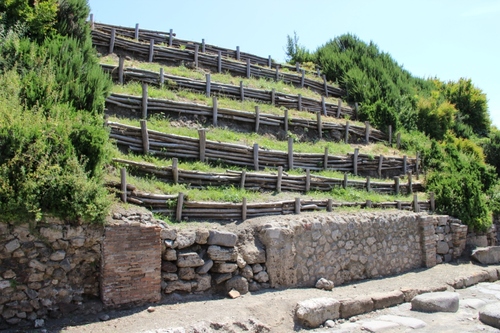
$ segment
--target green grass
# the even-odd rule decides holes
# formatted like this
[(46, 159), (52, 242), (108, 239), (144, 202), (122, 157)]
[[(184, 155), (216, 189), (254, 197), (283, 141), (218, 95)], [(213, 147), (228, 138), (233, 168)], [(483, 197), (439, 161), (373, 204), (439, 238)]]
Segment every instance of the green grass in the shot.
[[(211, 73), (211, 80), (218, 83), (235, 85), (239, 86), (241, 80), (246, 88), (262, 89), (270, 91), (274, 88), (278, 92), (294, 95), (300, 94), (304, 97), (320, 100), (322, 95), (308, 89), (302, 89), (281, 81), (268, 80), (263, 78), (251, 78), (235, 77), (228, 73)], [(205, 81), (207, 72), (202, 69), (190, 69), (184, 66), (170, 67), (165, 66), (155, 63), (142, 62), (134, 60), (125, 60), (124, 67), (132, 67), (155, 72), (159, 72), (162, 67), (165, 74), (173, 75), (188, 78)], [(101, 63), (111, 65), (118, 65), (118, 61), (117, 56), (108, 56), (100, 58)], [(327, 103), (337, 104), (338, 99), (331, 97), (324, 97)], [(317, 76), (306, 75), (308, 78), (321, 81)], [(288, 70), (281, 70), (293, 74), (299, 74)]]
[[(259, 147), (271, 150), (288, 151), (288, 141), (278, 141), (274, 136), (260, 135), (256, 133), (245, 133), (232, 131), (224, 128), (216, 127), (209, 127), (206, 134), (207, 140), (238, 144), (252, 147), (254, 143), (258, 143)], [(328, 147), (328, 151), (329, 155), (344, 155), (348, 153), (353, 153), (354, 147), (349, 144), (319, 140), (315, 142), (295, 142), (293, 148), (294, 152), (299, 153), (313, 153), (324, 154), (325, 147)], [(171, 121), (167, 118), (163, 118), (159, 116), (154, 116), (148, 122), (148, 129), (154, 130), (166, 133), (191, 137), (198, 138), (198, 128), (181, 127), (172, 125)], [(385, 156), (400, 156), (405, 154), (381, 143), (366, 145), (357, 145), (361, 153), (371, 154), (375, 157), (381, 154)], [(108, 120), (139, 127), (139, 120), (133, 119), (110, 117)], [(202, 124), (198, 127), (202, 129)], [(413, 156), (413, 153), (407, 154)]]

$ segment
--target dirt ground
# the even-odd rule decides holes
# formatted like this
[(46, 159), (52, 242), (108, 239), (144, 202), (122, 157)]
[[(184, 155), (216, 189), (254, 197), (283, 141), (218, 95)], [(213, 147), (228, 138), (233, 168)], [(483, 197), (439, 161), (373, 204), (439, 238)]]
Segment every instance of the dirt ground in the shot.
[(299, 301), (317, 297), (331, 297), (339, 299), (372, 294), (376, 292), (391, 291), (407, 287), (416, 288), (438, 288), (446, 286), (449, 290), (453, 290), (446, 283), (458, 277), (466, 277), (480, 271), (484, 268), (465, 259), (453, 263), (438, 265), (429, 269), (420, 269), (396, 276), (370, 280), (335, 287), (331, 292), (310, 288), (280, 290), (272, 289), (247, 294), (235, 299), (222, 296), (201, 297), (192, 295), (183, 300), (177, 295), (166, 298), (159, 304), (153, 304), (126, 310), (105, 310), (89, 316), (75, 316), (62, 319), (45, 321), (45, 332), (149, 332), (167, 333), (179, 332), (295, 332), (303, 330), (294, 321), (294, 308)]

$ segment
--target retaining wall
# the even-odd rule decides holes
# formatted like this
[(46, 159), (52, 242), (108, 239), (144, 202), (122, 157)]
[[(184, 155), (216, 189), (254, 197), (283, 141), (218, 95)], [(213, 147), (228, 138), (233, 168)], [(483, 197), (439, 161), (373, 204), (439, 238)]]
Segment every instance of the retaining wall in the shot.
[(312, 287), (320, 277), (332, 280), (336, 285), (352, 281), (400, 273), (419, 267), (430, 267), (460, 256), (465, 247), (467, 228), (454, 219), (448, 217), (398, 211), (370, 212), (351, 214), (330, 213), (263, 217), (246, 221), (238, 225), (206, 225), (173, 227), (155, 220), (150, 212), (138, 208), (130, 211), (120, 210), (111, 215), (105, 227), (66, 225), (56, 220), (30, 227), (26, 224), (17, 226), (0, 224), (0, 328), (15, 324), (32, 326), (34, 320), (68, 314), (81, 308), (86, 299), (99, 296), (106, 307), (113, 307), (155, 302), (171, 294), (228, 292), (233, 288), (241, 293), (274, 287)]

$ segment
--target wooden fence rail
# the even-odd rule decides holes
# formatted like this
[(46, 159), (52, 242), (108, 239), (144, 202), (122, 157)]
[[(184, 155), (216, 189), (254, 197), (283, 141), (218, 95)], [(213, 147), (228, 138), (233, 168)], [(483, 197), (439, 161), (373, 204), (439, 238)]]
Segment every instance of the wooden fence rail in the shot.
[(152, 164), (115, 158), (113, 161), (130, 169), (149, 175), (154, 175), (155, 179), (163, 182), (170, 183), (188, 184), (192, 188), (205, 188), (209, 186), (232, 186), (243, 189), (255, 191), (282, 192), (307, 192), (311, 190), (318, 191), (330, 191), (336, 187), (351, 187), (363, 190), (387, 194), (423, 192), (424, 188), (422, 183), (409, 181), (400, 184), (399, 178), (395, 177), (394, 182), (374, 182), (368, 176), (366, 180), (350, 180), (346, 177), (341, 179), (313, 175), (308, 172), (303, 175), (289, 175), (284, 173), (280, 167), (277, 173), (255, 173), (243, 171), (233, 171), (229, 170), (224, 173), (208, 173), (199, 171), (183, 170), (178, 168), (176, 158), (171, 166), (167, 166), (159, 167)]
[(100, 52), (107, 53), (115, 53), (119, 55), (124, 55), (131, 54), (138, 59), (143, 61), (156, 62), (169, 65), (178, 65), (184, 63), (188, 63), (214, 71), (221, 73), (226, 71), (235, 76), (250, 76), (286, 82), (302, 88), (308, 88), (313, 91), (317, 92), (326, 96), (341, 97), (345, 95), (345, 91), (339, 88), (328, 84), (324, 75), (322, 82), (305, 77), (305, 73), (298, 75), (288, 72), (280, 71), (278, 66), (275, 70), (256, 65), (249, 62), (245, 63), (235, 60), (224, 58), (220, 52), (216, 55), (189, 50), (185, 50), (160, 46), (154, 44), (154, 40), (151, 40), (149, 45), (145, 43), (137, 42), (120, 37), (117, 37), (115, 33), (108, 34), (97, 30), (92, 30), (92, 40), (94, 45)]
[(359, 154), (357, 150), (352, 154), (344, 156), (331, 156), (326, 149), (325, 154), (305, 153), (293, 153), (293, 138), (288, 138), (288, 152), (260, 148), (256, 143), (252, 147), (236, 144), (232, 144), (206, 140), (205, 131), (200, 129), (198, 139), (184, 136), (173, 135), (147, 129), (146, 126), (136, 127), (113, 122), (106, 122), (110, 128), (110, 138), (115, 139), (118, 144), (132, 151), (144, 153), (146, 151), (144, 142), (148, 142), (148, 153), (167, 158), (176, 158), (228, 164), (259, 170), (267, 168), (277, 168), (281, 167), (285, 170), (297, 168), (305, 170), (334, 170), (344, 172), (350, 172), (356, 175), (382, 177), (398, 176), (410, 172), (414, 173), (419, 170), (418, 165), (419, 159), (403, 157), (390, 157), (381, 155), (377, 157), (365, 154)]
[(126, 179), (122, 178), (122, 183), (108, 182), (107, 186), (119, 190), (116, 195), (122, 195), (118, 192), (126, 191), (124, 197), (127, 202), (148, 208), (153, 212), (175, 217), (176, 221), (187, 220), (243, 220), (261, 216), (280, 215), (299, 214), (303, 212), (325, 210), (330, 212), (336, 208), (345, 207), (375, 208), (408, 210), (418, 212), (431, 210), (435, 205), (433, 201), (419, 201), (416, 194), (411, 202), (402, 201), (386, 202), (372, 202), (368, 200), (364, 202), (336, 202), (332, 199), (319, 200), (295, 198), (295, 200), (287, 200), (274, 202), (256, 203), (247, 203), (244, 197), (242, 203), (220, 202), (205, 202), (191, 201), (182, 193), (175, 195), (165, 195), (142, 192), (132, 185), (126, 183)]
[(324, 99), (320, 100), (294, 95), (277, 92), (273, 90), (267, 91), (267, 90), (244, 87), (242, 82), (238, 85), (225, 84), (213, 82), (207, 73), (205, 81), (165, 74), (161, 72), (156, 72), (133, 68), (123, 68), (123, 61), (120, 61), (119, 66), (100, 64), (104, 71), (110, 74), (112, 79), (116, 82), (123, 83), (130, 81), (136, 81), (151, 84), (158, 86), (165, 86), (171, 89), (186, 89), (206, 94), (208, 96), (223, 96), (244, 101), (248, 99), (271, 104), (279, 107), (282, 106), (291, 109), (301, 110), (338, 118), (344, 118), (355, 119), (357, 113), (356, 109), (342, 105), (342, 100), (338, 100), (337, 104), (327, 103)]
[(186, 115), (195, 116), (200, 119), (204, 117), (212, 120), (212, 124), (216, 127), (220, 120), (240, 125), (250, 125), (255, 130), (257, 121), (261, 125), (282, 129), (286, 133), (293, 132), (298, 128), (310, 130), (316, 130), (319, 138), (324, 138), (323, 134), (337, 141), (342, 141), (346, 143), (362, 143), (387, 141), (387, 137), (384, 133), (369, 126), (361, 126), (349, 123), (342, 124), (322, 121), (320, 114), (318, 112), (316, 121), (300, 118), (292, 118), (288, 116), (288, 112), (286, 109), (283, 116), (262, 113), (252, 112), (236, 110), (218, 107), (217, 98), (213, 97), (213, 106), (159, 99), (147, 98), (147, 90), (140, 96), (126, 95), (113, 93), (106, 100), (106, 105), (109, 113), (113, 113), (146, 119), (149, 115), (160, 114), (165, 114), (173, 116)]
[[(203, 40), (200, 42), (189, 41), (176, 38), (176, 34), (171, 30), (168, 32), (155, 31), (143, 29), (139, 29), (139, 24), (136, 24), (135, 28), (125, 27), (101, 23), (94, 22), (94, 29), (111, 35), (113, 28), (117, 36), (136, 40), (149, 43), (153, 39), (155, 44), (167, 45), (170, 47), (182, 48), (194, 51), (197, 46), (200, 52), (216, 54), (220, 51), (223, 56), (245, 62), (248, 60), (254, 64), (275, 69), (277, 67), (293, 71), (302, 72), (303, 69), (298, 66), (294, 66), (278, 63), (272, 60), (270, 55), (268, 58), (258, 56), (240, 51), (238, 46), (235, 50), (220, 47), (208, 44)], [(319, 69), (315, 74), (321, 76)], [(308, 74), (313, 72), (306, 71)]]

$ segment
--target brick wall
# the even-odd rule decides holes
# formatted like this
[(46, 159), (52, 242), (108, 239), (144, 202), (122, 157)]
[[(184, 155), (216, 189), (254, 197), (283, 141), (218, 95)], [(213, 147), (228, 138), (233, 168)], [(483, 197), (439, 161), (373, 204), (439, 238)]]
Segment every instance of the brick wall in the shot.
[(105, 306), (115, 306), (155, 302), (161, 300), (161, 255), (162, 251), (160, 237), (160, 230), (158, 226), (135, 223), (129, 224), (114, 224), (105, 228), (105, 239), (102, 248), (101, 283), (101, 298)]

